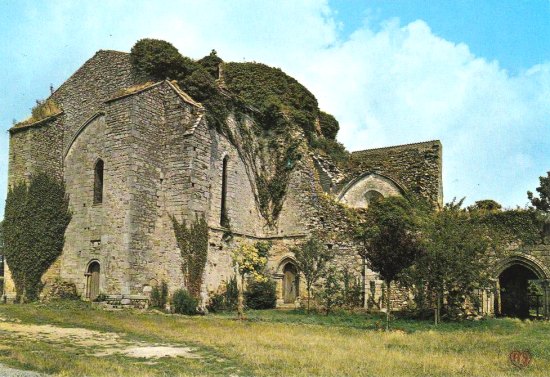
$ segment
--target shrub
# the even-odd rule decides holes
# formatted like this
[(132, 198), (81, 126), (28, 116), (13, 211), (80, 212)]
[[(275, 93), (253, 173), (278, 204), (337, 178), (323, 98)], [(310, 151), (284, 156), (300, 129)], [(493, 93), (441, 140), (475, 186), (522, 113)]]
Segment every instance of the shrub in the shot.
[(182, 56), (176, 48), (168, 42), (155, 39), (141, 39), (131, 49), (130, 57), (133, 65), (139, 72), (158, 80), (162, 80), (166, 78), (176, 79), (181, 77), (181, 75), (189, 75), (193, 69), (197, 65), (190, 59)]
[(247, 308), (256, 309), (270, 309), (275, 308), (276, 304), (276, 296), (275, 283), (271, 280), (261, 281), (257, 281), (253, 280), (247, 287), (245, 294), (245, 300)]
[(152, 288), (150, 300), (151, 304), (153, 308), (165, 309), (167, 303), (168, 293), (168, 287), (166, 282), (162, 280), (160, 287), (157, 285)]
[(238, 300), (238, 294), (237, 281), (234, 275), (227, 283), (222, 292), (214, 294), (210, 296), (210, 301), (207, 307), (209, 311), (214, 313), (222, 311), (230, 310), (231, 311), (236, 309)]
[(174, 292), (172, 299), (172, 307), (174, 308), (174, 312), (180, 314), (193, 315), (197, 314), (198, 300), (192, 296), (189, 292), (183, 289), (179, 289)]

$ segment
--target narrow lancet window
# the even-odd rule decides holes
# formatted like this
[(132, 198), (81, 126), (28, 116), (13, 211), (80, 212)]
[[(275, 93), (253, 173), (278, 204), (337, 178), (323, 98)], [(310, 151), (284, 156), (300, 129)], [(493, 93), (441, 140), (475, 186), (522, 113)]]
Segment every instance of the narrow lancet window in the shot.
[(96, 163), (94, 170), (94, 198), (93, 203), (98, 204), (102, 203), (103, 197), (103, 191), (104, 169), (104, 162), (100, 158)]
[(220, 224), (223, 228), (229, 225), (229, 218), (227, 212), (227, 206), (226, 202), (227, 192), (227, 177), (228, 159), (227, 155), (223, 160), (222, 174), (221, 201), (221, 213)]

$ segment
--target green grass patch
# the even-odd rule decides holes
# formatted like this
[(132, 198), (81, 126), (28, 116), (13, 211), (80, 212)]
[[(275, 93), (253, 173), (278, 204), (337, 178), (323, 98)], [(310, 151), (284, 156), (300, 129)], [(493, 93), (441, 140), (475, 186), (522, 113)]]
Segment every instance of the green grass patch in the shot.
[[(46, 305), (41, 304), (0, 306), (1, 326), (16, 318), (22, 324), (34, 324), (81, 328), (117, 334), (123, 342), (143, 342), (186, 346), (194, 349), (201, 358), (184, 358), (138, 359), (120, 355), (93, 356), (94, 347), (75, 346), (72, 341), (46, 341), (39, 337), (34, 340), (22, 337), (15, 337), (4, 330), (0, 331), (0, 362), (16, 367), (35, 370), (57, 375), (84, 376), (185, 376), (200, 375), (279, 376), (284, 375), (311, 376), (547, 376), (550, 365), (550, 324), (546, 322), (534, 322), (509, 319), (495, 319), (442, 324), (436, 327), (430, 321), (416, 321), (397, 318), (393, 323), (394, 331), (382, 332), (383, 318), (377, 315), (343, 312), (328, 316), (316, 313), (308, 314), (300, 310), (288, 311), (268, 310), (247, 312), (248, 321), (237, 321), (234, 313), (224, 313), (199, 317), (193, 317), (134, 311), (109, 312), (94, 309), (85, 303), (75, 302), (59, 302)], [(531, 351), (533, 364), (520, 371), (508, 362), (508, 354), (515, 349)]]

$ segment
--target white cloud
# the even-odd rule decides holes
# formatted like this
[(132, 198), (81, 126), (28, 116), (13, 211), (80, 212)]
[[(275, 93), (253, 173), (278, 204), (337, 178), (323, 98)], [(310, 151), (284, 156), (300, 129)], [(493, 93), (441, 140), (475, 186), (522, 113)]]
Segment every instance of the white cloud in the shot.
[[(338, 35), (340, 29), (326, 1), (208, 1), (175, 1), (162, 4), (145, 1), (110, 2), (100, 6), (91, 2), (56, 1), (41, 4), (39, 10), (34, 3), (27, 3), (26, 19), (15, 23), (8, 38), (0, 37), (1, 47), (14, 63), (5, 78), (9, 90), (0, 95), (0, 105), (14, 110), (3, 114), (2, 123), (6, 127), (14, 117), (20, 119), (37, 98), (44, 97), (51, 81), (57, 86), (98, 49), (128, 50), (138, 38), (152, 37), (170, 40), (185, 55), (198, 58), (207, 54), (214, 47), (224, 60), (253, 60), (280, 67), (306, 85), (318, 98), (322, 108), (334, 114), (341, 123), (339, 139), (352, 150), (441, 138), (444, 148), (444, 185), (446, 198), (468, 195), (468, 201), (493, 198), (508, 206), (526, 203), (525, 190), (536, 188), (539, 176), (550, 170), (550, 140), (547, 136), (550, 126), (550, 63), (544, 62), (514, 76), (501, 69), (498, 64), (473, 55), (466, 45), (447, 41), (435, 35), (423, 20), (401, 26), (397, 19), (389, 20), (375, 31), (367, 21), (345, 40)], [(0, 191), (5, 185), (7, 153), (3, 153)], [(3, 139), (0, 148), (8, 147)]]

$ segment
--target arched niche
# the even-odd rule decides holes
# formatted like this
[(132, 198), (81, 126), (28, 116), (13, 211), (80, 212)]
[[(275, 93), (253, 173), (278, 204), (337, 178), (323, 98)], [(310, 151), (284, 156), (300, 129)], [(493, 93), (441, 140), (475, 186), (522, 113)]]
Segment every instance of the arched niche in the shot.
[(338, 196), (339, 201), (353, 208), (368, 208), (369, 204), (384, 197), (403, 195), (404, 191), (397, 183), (388, 177), (374, 173), (365, 173), (348, 183), (342, 190)]

